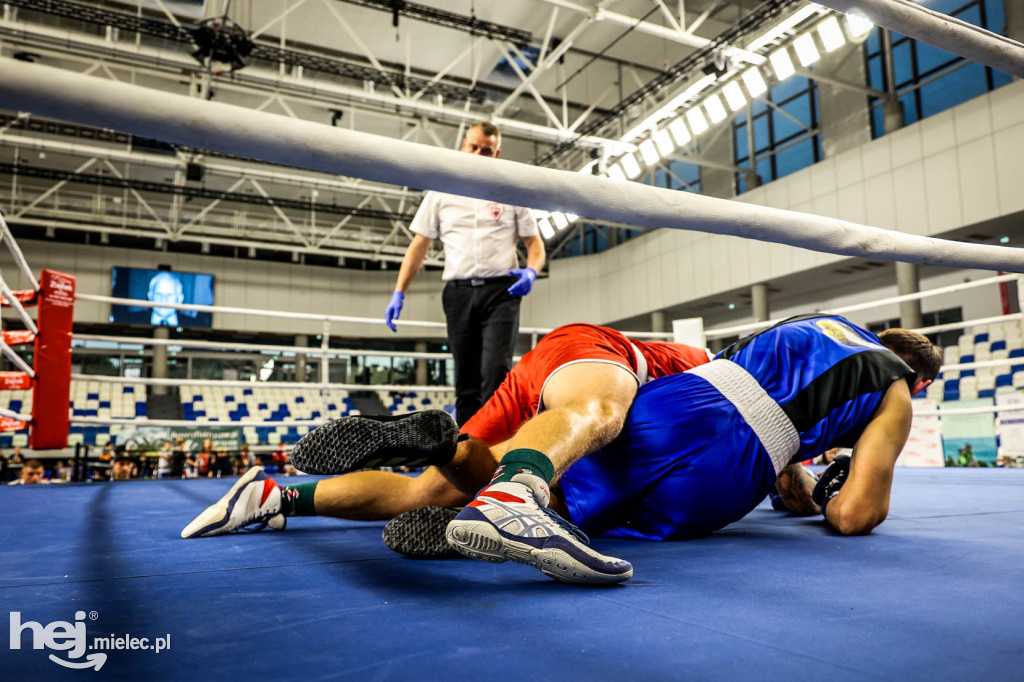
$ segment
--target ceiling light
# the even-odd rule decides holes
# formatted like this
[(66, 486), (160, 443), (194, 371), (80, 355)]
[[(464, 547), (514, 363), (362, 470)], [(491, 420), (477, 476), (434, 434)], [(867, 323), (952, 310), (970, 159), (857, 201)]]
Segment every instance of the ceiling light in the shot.
[(556, 212), (551, 214), (551, 218), (553, 222), (556, 229), (560, 231), (565, 229), (570, 224), (564, 213)]
[(690, 142), (692, 138), (682, 118), (681, 117), (674, 120), (669, 124), (668, 129), (672, 136), (678, 146), (683, 146)]
[(831, 53), (845, 45), (846, 41), (836, 16), (832, 15), (818, 25), (817, 30), (821, 39), (826, 52)]
[(859, 38), (865, 35), (874, 28), (874, 24), (865, 16), (858, 12), (851, 12), (846, 15), (847, 28), (849, 35), (853, 38)]
[(784, 47), (770, 54), (769, 60), (775, 75), (779, 81), (783, 81), (795, 74), (795, 68), (789, 53)]
[(819, 60), (820, 56), (817, 47), (811, 34), (804, 34), (797, 38), (793, 44), (799, 61), (802, 66), (807, 67)]
[(738, 111), (746, 105), (746, 98), (741, 87), (737, 81), (731, 81), (723, 87), (723, 93), (730, 109), (734, 112)]
[(694, 135), (699, 135), (707, 130), (709, 126), (705, 118), (698, 107), (686, 111), (686, 118)]
[(578, 220), (579, 216), (575, 214), (566, 212), (565, 215), (570, 224)]
[(742, 73), (742, 79), (751, 98), (757, 98), (767, 92), (767, 85), (760, 71), (757, 67), (753, 67)]
[(716, 124), (726, 119), (728, 115), (722, 102), (718, 95), (716, 94), (708, 97), (704, 103), (704, 107), (712, 123)]
[(625, 182), (627, 181), (627, 179), (621, 168), (618, 164), (614, 164), (608, 168), (607, 174), (610, 179), (614, 181)]
[(656, 164), (660, 160), (660, 156), (653, 140), (648, 138), (639, 144), (639, 151), (645, 163), (649, 166)]
[(667, 129), (660, 129), (655, 132), (653, 138), (658, 151), (662, 157), (672, 154), (675, 150), (675, 145), (673, 142), (672, 137)]
[(543, 218), (538, 221), (538, 226), (542, 235), (544, 239), (551, 239), (555, 233), (550, 221), (546, 218)]
[(555, 234), (555, 231), (549, 218), (545, 217), (538, 219), (537, 223), (543, 239), (548, 240), (552, 238)]
[(641, 168), (633, 153), (628, 153), (620, 158), (619, 162), (626, 177), (631, 180), (637, 178), (641, 173)]

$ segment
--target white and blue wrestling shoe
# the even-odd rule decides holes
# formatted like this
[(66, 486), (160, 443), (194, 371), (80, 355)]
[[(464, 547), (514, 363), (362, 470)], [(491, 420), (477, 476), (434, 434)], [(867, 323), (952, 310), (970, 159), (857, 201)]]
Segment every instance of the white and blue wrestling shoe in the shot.
[(253, 532), (269, 527), (280, 531), (286, 527), (286, 518), (281, 511), (281, 490), (274, 480), (266, 475), (262, 467), (256, 466), (241, 476), (224, 497), (201, 513), (180, 532), (183, 539), (219, 535), (242, 530)]
[(589, 548), (589, 540), (583, 532), (548, 508), (549, 491), (541, 478), (527, 474), (514, 476), (511, 482), (502, 482), (489, 485), (450, 522), (446, 530), (446, 538), (453, 549), (470, 558), (493, 563), (513, 561), (533, 566), (552, 578), (563, 582), (581, 584), (611, 584), (623, 582), (633, 577), (633, 568), (629, 562), (602, 555)]

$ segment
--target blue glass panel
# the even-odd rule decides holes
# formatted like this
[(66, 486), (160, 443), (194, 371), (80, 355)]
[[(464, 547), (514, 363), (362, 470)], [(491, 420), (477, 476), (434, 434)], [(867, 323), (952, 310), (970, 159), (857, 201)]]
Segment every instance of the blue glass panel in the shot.
[(767, 115), (759, 117), (755, 117), (754, 122), (754, 142), (755, 152), (759, 152), (770, 148), (772, 143), (768, 122), (769, 120)]
[(877, 27), (870, 31), (865, 42), (868, 54), (872, 54), (880, 52), (881, 49), (880, 32)]
[(985, 67), (974, 62), (920, 88), (921, 106), (920, 117), (926, 117), (950, 108), (968, 100), (983, 94), (987, 91), (987, 84), (985, 76)]
[[(805, 128), (801, 126), (780, 112), (773, 112), (773, 121), (776, 143), (781, 143), (793, 137), (805, 132)], [(809, 104), (806, 108), (809, 116)]]
[(808, 79), (797, 76), (793, 76), (771, 88), (771, 100), (774, 102), (781, 102), (807, 89), (808, 87)]
[(1004, 4), (1003, 0), (985, 0), (986, 25), (985, 28), (996, 33), (1001, 33), (1005, 28), (1005, 19)]
[(927, 44), (918, 42), (916, 45), (918, 64), (918, 74), (924, 74), (949, 64), (957, 60), (957, 56), (951, 53)]
[(812, 164), (814, 159), (814, 144), (812, 140), (808, 139), (784, 150), (776, 154), (776, 159), (777, 177), (780, 178), (806, 167)]
[(884, 89), (883, 64), (881, 56), (870, 58), (867, 65), (868, 73), (868, 85), (873, 88), (881, 90)]
[(909, 93), (900, 98), (900, 102), (903, 104), (904, 110), (905, 124), (909, 125), (920, 119), (915, 97), (913, 93)]
[(738, 162), (747, 159), (748, 155), (747, 130), (746, 124), (734, 127), (734, 146), (736, 161)]
[(907, 41), (893, 46), (893, 56), (895, 79), (897, 87), (904, 85), (912, 81), (914, 77), (911, 50), (911, 42)]

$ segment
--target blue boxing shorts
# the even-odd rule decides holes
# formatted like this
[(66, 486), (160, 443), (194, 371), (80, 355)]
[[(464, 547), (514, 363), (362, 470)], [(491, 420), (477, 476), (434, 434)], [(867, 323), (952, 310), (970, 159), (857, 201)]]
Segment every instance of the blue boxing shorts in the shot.
[(556, 485), (561, 486), (572, 521), (593, 536), (657, 540), (683, 539), (702, 536), (743, 518), (773, 490), (776, 476), (771, 459), (736, 408), (703, 378), (687, 372), (656, 379), (640, 388), (619, 437), (604, 448), (581, 459), (566, 471)]

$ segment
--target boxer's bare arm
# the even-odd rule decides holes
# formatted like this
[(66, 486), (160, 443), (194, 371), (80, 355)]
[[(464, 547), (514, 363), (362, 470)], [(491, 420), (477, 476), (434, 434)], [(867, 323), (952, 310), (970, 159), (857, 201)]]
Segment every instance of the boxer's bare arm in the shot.
[(867, 534), (887, 517), (895, 463), (909, 435), (912, 413), (910, 390), (904, 380), (895, 382), (887, 391), (877, 412), (854, 446), (849, 477), (837, 495), (829, 501), (826, 507), (826, 516), (828, 523), (845, 535)]

